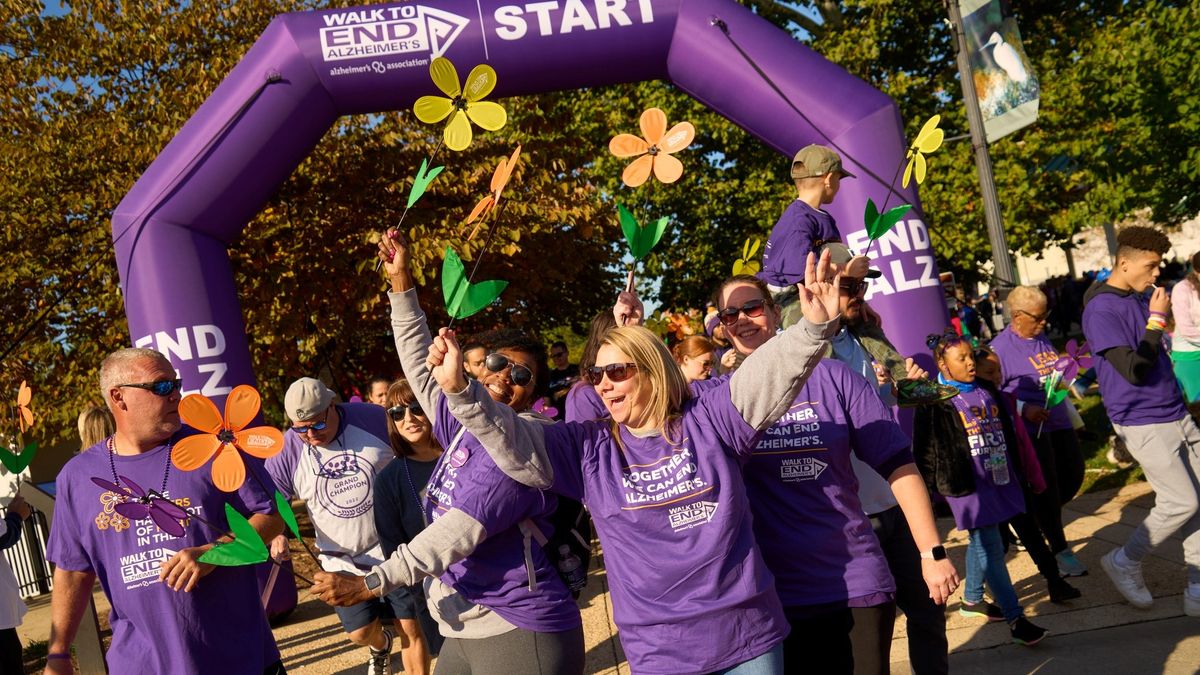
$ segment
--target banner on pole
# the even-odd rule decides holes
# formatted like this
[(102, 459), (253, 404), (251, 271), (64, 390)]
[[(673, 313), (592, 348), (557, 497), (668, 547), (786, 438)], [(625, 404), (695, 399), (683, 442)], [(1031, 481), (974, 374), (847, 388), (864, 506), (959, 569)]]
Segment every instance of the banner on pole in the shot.
[(1038, 114), (1040, 87), (1030, 61), (1024, 52), (1017, 23), (1006, 0), (956, 0), (959, 4), (968, 51), (968, 56), (980, 109), (983, 117), (987, 142), (992, 143), (1035, 122)]

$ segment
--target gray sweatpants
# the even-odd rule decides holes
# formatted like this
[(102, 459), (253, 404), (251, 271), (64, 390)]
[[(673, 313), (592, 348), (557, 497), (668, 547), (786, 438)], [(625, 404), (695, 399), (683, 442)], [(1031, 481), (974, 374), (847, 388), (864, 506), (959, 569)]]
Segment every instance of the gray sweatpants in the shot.
[(1136, 529), (1124, 546), (1125, 554), (1130, 560), (1139, 562), (1153, 549), (1177, 531), (1181, 531), (1189, 584), (1200, 584), (1200, 431), (1190, 416), (1174, 422), (1133, 426), (1114, 425), (1116, 432), (1124, 441), (1131, 454), (1138, 461), (1155, 493), (1155, 504), (1149, 515)]

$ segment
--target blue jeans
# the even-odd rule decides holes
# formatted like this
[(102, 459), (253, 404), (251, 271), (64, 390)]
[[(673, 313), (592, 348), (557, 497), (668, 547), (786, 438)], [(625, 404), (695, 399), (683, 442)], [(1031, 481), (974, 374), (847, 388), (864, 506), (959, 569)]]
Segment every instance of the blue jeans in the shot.
[(740, 664), (714, 672), (710, 675), (783, 675), (784, 671), (783, 647), (782, 642), (766, 653)]
[(982, 602), (985, 579), (997, 605), (1001, 608), (1007, 622), (1011, 622), (1023, 615), (1005, 563), (1003, 546), (998, 524), (970, 529), (966, 561), (966, 578), (963, 595), (968, 604)]

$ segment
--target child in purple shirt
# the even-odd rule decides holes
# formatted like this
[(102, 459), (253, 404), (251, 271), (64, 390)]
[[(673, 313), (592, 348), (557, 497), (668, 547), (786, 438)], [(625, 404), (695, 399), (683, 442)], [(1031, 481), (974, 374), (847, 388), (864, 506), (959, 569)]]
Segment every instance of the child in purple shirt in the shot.
[[(922, 462), (926, 466), (947, 460), (956, 460), (966, 474), (954, 482), (965, 487), (954, 494), (944, 494), (959, 529), (968, 532), (967, 571), (961, 615), (1008, 621), (1013, 641), (1019, 644), (1032, 645), (1042, 640), (1048, 632), (1025, 619), (1006, 567), (999, 526), (1024, 510), (1024, 497), (1015, 472), (1016, 439), (1011, 420), (988, 389), (977, 385), (974, 350), (967, 337), (945, 336), (934, 345), (934, 356), (940, 372), (939, 382), (957, 387), (960, 393), (948, 401), (919, 408), (914, 423), (914, 447), (927, 456)], [(984, 579), (1000, 607), (998, 613), (982, 599)]]
[[(790, 173), (797, 191), (797, 197), (786, 209), (772, 229), (763, 253), (762, 270), (758, 275), (772, 292), (774, 301), (783, 311), (782, 326), (787, 327), (798, 321), (797, 291), (796, 284), (803, 282), (805, 277), (805, 261), (810, 252), (819, 251), (822, 245), (829, 242), (841, 242), (842, 238), (833, 217), (821, 207), (832, 202), (836, 196), (842, 179), (856, 177), (843, 168), (840, 156), (828, 147), (813, 144), (803, 148), (794, 155)], [(866, 258), (859, 257), (862, 272), (866, 272)]]
[[(1096, 365), (1103, 402), (1117, 432), (1141, 466), (1156, 494), (1154, 508), (1123, 545), (1102, 557), (1102, 566), (1122, 594), (1136, 607), (1147, 608), (1154, 602), (1141, 574), (1141, 561), (1157, 545), (1179, 530), (1183, 537), (1184, 556), (1188, 571), (1188, 585), (1184, 593), (1184, 614), (1200, 617), (1200, 471), (1200, 431), (1189, 415), (1162, 341), (1170, 299), (1163, 288), (1154, 286), (1162, 260), (1171, 245), (1166, 235), (1153, 228), (1133, 226), (1119, 232), (1117, 258), (1108, 281), (1095, 283), (1084, 296), (1083, 329), (1094, 354), (1100, 357)], [(1153, 287), (1148, 303), (1144, 293)]]

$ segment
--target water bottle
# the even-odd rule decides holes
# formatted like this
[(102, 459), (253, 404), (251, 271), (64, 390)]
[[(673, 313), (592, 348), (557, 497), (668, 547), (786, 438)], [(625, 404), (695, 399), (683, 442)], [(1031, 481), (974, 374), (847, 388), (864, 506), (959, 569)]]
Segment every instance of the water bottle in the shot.
[(560, 559), (557, 566), (561, 576), (571, 592), (576, 593), (582, 591), (586, 584), (587, 577), (580, 558), (573, 553), (568, 545), (564, 544), (558, 547)]
[(998, 486), (1007, 485), (1010, 481), (1010, 475), (1005, 447), (996, 447), (991, 450), (989, 461), (993, 483)]

